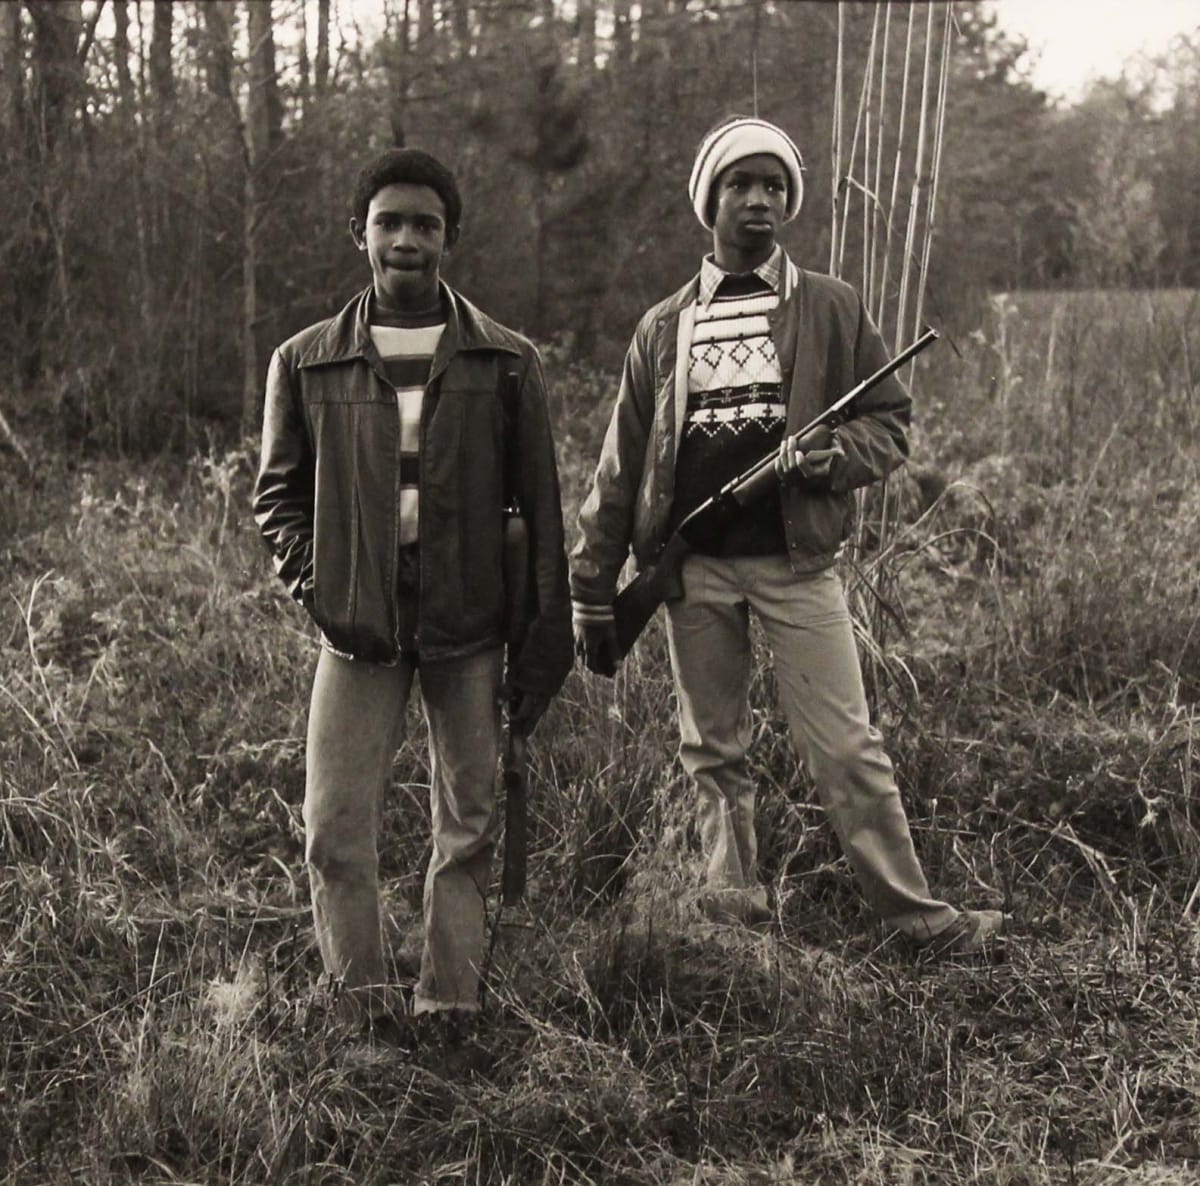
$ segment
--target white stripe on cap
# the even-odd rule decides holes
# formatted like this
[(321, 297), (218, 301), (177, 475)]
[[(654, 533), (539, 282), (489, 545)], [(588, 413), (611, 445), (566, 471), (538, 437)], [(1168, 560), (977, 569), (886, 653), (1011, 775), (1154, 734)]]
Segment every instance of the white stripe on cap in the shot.
[(781, 161), (789, 178), (789, 185), (784, 222), (791, 221), (799, 211), (803, 197), (802, 158), (796, 145), (783, 130), (767, 121), (749, 117), (734, 120), (714, 130), (701, 144), (689, 178), (688, 193), (698, 219), (709, 230), (712, 225), (706, 213), (712, 184), (721, 171), (729, 165), (746, 157), (761, 154), (773, 155)]

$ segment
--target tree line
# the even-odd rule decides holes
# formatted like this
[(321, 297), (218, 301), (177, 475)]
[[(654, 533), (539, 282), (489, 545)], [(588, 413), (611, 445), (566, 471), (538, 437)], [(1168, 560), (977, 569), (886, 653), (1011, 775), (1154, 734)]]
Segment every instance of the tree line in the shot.
[[(837, 5), (764, 0), (386, 0), (354, 10), (314, 0), (27, 0), (0, 5), (0, 270), (0, 342), (10, 378), (0, 405), (14, 420), (51, 424), (64, 440), (123, 450), (191, 449), (212, 431), (253, 430), (268, 350), (284, 336), (339, 307), (365, 280), (345, 230), (355, 169), (373, 151), (403, 142), (433, 149), (458, 172), (467, 203), (463, 232), (448, 273), (465, 292), (539, 340), (563, 339), (574, 357), (612, 366), (642, 309), (689, 276), (705, 240), (686, 203), (686, 179), (696, 141), (724, 113), (755, 110), (789, 128), (807, 157), (806, 208), (786, 243), (803, 265), (829, 267), (831, 203), (846, 187), (832, 184), (834, 93), (859, 94), (874, 69), (895, 82), (936, 54), (919, 19), (900, 37), (901, 19), (926, 5), (891, 5), (896, 34), (877, 50), (880, 4), (843, 5), (840, 55)], [(1025, 45), (1003, 33), (983, 4), (961, 0), (954, 7), (937, 220), (929, 273), (930, 317), (952, 320), (975, 293), (1019, 287), (1200, 284), (1200, 38), (1181, 39), (1167, 57), (1095, 86), (1079, 104), (1058, 108), (1027, 81)], [(908, 114), (874, 130), (880, 149), (913, 134), (915, 103)], [(847, 274), (867, 241), (855, 218), (845, 219)]]

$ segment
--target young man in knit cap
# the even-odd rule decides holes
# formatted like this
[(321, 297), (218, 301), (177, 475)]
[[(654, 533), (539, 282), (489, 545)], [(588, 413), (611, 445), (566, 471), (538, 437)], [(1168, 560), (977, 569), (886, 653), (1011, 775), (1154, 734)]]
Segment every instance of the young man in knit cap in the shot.
[(705, 499), (782, 442), (776, 490), (746, 509), (711, 553), (691, 553), (682, 567), (683, 597), (666, 604), (670, 656), (679, 700), (682, 763), (699, 790), (700, 832), (708, 873), (702, 908), (715, 920), (757, 923), (771, 917), (756, 867), (755, 796), (746, 758), (752, 728), (748, 699), (752, 665), (749, 611), (758, 616), (773, 658), (781, 709), (866, 898), (887, 926), (939, 951), (977, 951), (1004, 921), (997, 911), (961, 911), (932, 897), (913, 845), (891, 765), (869, 717), (852, 626), (835, 563), (851, 524), (852, 492), (897, 468), (906, 458), (910, 397), (894, 376), (858, 401), (853, 420), (803, 447), (790, 435), (887, 361), (884, 346), (856, 291), (838, 280), (799, 269), (776, 242), (779, 228), (797, 215), (804, 195), (801, 155), (785, 131), (763, 120), (735, 116), (712, 129), (700, 145), (688, 187), (695, 215), (712, 234), (713, 250), (686, 286), (645, 313), (634, 335), (592, 488), (582, 508), (570, 575), (577, 651), (591, 671), (612, 675), (618, 659), (612, 609), (619, 574), (631, 548), (639, 568), (653, 562), (678, 523)]
[(350, 234), (372, 269), (373, 282), (334, 317), (311, 326), (279, 346), (270, 363), (254, 511), (282, 579), (322, 632), (308, 720), (304, 817), (316, 936), (326, 971), (342, 982), (344, 1010), (386, 1031), (397, 1005), (382, 947), (376, 845), (380, 812), (414, 679), (419, 681), (430, 743), (432, 851), (424, 886), (424, 944), (413, 1004), (414, 1014), (476, 1011), (484, 940), (484, 908), (497, 823), (494, 787), (499, 745), (505, 611), (502, 566), (503, 507), (514, 496), (529, 526), (531, 595), (524, 646), (509, 658), (506, 689), (514, 725), (530, 731), (572, 666), (571, 626), (559, 487), (540, 359), (529, 341), (489, 318), (439, 278), (443, 259), (458, 237), (463, 204), (453, 174), (435, 158), (417, 149), (387, 151), (362, 170), (354, 195)]

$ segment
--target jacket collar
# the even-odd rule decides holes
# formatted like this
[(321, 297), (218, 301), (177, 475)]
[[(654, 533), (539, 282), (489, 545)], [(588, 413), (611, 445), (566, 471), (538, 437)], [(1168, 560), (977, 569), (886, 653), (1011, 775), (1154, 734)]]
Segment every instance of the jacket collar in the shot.
[[(699, 291), (698, 300), (704, 307), (710, 305), (723, 280), (728, 276), (734, 274), (721, 267), (711, 254), (702, 261), (699, 277)], [(784, 265), (785, 255), (781, 246), (777, 243), (768, 259), (752, 270), (752, 274), (760, 278), (778, 296), (781, 291), (785, 270)]]
[[(376, 352), (369, 333), (369, 316), (372, 288), (368, 287), (359, 293), (337, 314), (326, 323), (302, 349), (297, 364), (300, 368), (320, 366), (357, 359), (372, 359)], [(475, 350), (498, 350), (520, 354), (515, 337), (443, 281), (438, 281), (447, 313), (447, 323), (435, 356), (434, 370), (439, 369), (437, 359), (447, 359), (457, 353)]]
[[(701, 273), (698, 272), (676, 292), (660, 303), (651, 315), (658, 322), (678, 316), (685, 306), (695, 303), (701, 297)], [(773, 256), (771, 262), (779, 268), (778, 286), (779, 302), (781, 306), (795, 293), (801, 281), (803, 273), (781, 247), (778, 257)]]

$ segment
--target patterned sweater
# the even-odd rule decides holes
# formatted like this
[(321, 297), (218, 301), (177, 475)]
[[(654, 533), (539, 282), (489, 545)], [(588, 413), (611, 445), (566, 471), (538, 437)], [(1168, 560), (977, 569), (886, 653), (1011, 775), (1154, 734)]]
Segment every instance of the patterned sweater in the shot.
[[(687, 411), (677, 458), (671, 521), (672, 530), (695, 507), (779, 445), (783, 438), (786, 410), (783, 400), (781, 370), (766, 315), (778, 304), (778, 269), (770, 270), (774, 258), (755, 272), (744, 274), (722, 274), (710, 260), (705, 263), (710, 272), (702, 280), (689, 358)], [(787, 552), (779, 493), (774, 492), (746, 510), (725, 534), (717, 555), (759, 555)]]

